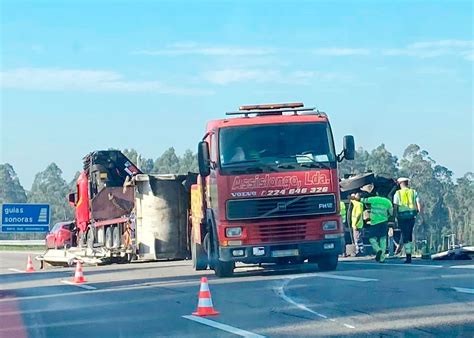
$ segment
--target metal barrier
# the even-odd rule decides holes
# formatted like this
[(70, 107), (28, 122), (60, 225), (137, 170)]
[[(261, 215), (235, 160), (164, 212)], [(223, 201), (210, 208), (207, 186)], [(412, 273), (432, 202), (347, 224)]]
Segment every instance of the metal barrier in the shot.
[(0, 245), (7, 246), (36, 246), (45, 245), (45, 240), (0, 240)]

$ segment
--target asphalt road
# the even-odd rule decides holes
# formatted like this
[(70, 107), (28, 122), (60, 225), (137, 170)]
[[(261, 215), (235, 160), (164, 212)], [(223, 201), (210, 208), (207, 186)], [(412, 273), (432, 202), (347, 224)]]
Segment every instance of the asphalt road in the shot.
[[(341, 262), (337, 271), (328, 273), (315, 271), (314, 267), (307, 266), (302, 270), (260, 270), (256, 268), (239, 269), (234, 278), (216, 279), (212, 273), (195, 273), (189, 262), (181, 261), (142, 263), (96, 267), (86, 266), (83, 271), (88, 282), (85, 287), (63, 283), (72, 280), (73, 268), (51, 268), (33, 273), (17, 272), (25, 269), (27, 253), (0, 252), (0, 337), (212, 337), (257, 336), (280, 337), (313, 336), (445, 336), (474, 337), (474, 261), (454, 261), (438, 262), (416, 261), (410, 267), (397, 260), (392, 260), (383, 265), (361, 260)], [(204, 274), (208, 277), (214, 305), (221, 315), (206, 318), (206, 323), (198, 322), (202, 317), (188, 317), (196, 310), (200, 279)]]

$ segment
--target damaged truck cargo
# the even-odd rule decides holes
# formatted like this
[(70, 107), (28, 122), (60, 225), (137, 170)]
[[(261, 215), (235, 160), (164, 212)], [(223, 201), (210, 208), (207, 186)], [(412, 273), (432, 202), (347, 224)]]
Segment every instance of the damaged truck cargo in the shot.
[[(196, 182), (197, 175), (152, 175), (144, 174), (123, 154), (118, 150), (94, 151), (84, 158), (84, 170), (80, 173), (76, 185), (76, 192), (69, 194), (69, 203), (75, 208), (75, 219), (66, 236), (62, 235), (60, 240), (45, 241), (55, 245), (48, 245), (46, 252), (37, 258), (53, 265), (69, 264), (78, 259), (86, 263), (99, 264), (114, 262), (129, 262), (133, 260), (184, 259), (189, 257), (187, 227), (190, 198), (190, 186)], [(48, 236), (57, 236), (52, 231)]]

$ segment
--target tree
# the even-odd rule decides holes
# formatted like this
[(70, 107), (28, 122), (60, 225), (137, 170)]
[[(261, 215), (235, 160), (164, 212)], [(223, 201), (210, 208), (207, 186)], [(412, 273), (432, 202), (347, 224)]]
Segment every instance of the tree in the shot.
[(147, 159), (142, 157), (135, 149), (131, 148), (129, 151), (129, 149), (125, 149), (121, 152), (131, 161), (144, 173), (151, 173), (153, 170), (153, 166), (154, 164), (152, 159)]
[(26, 192), (20, 183), (19, 179), (12, 165), (7, 163), (3, 164), (0, 164), (0, 204), (5, 203), (25, 203), (27, 200)]
[(154, 161), (151, 159), (140, 158), (139, 165), (140, 171), (141, 169), (143, 173), (151, 173), (153, 170), (154, 165)]
[(167, 174), (178, 173), (180, 168), (180, 162), (178, 156), (177, 156), (173, 147), (170, 147), (155, 161), (152, 173), (161, 174)]
[(378, 175), (389, 177), (398, 177), (398, 161), (397, 157), (393, 155), (386, 149), (384, 144), (382, 144), (371, 151), (367, 159), (366, 165), (366, 169), (373, 172)]
[(69, 192), (77, 191), (76, 190), (77, 180), (79, 177), (80, 173), (81, 172), (77, 171), (74, 176), (73, 179), (69, 182), (68, 187)]
[(180, 162), (180, 166), (179, 173), (182, 174), (186, 174), (189, 172), (197, 172), (198, 170), (198, 166), (197, 155), (193, 153), (190, 149), (187, 149), (182, 156), (179, 161)]
[(342, 179), (346, 174), (360, 174), (366, 172), (367, 162), (369, 157), (369, 153), (360, 146), (356, 151), (354, 160), (351, 161), (347, 160), (342, 161), (339, 165), (339, 175)]
[(138, 157), (138, 153), (135, 149), (131, 148), (130, 150), (126, 148), (127, 149), (122, 150), (122, 152), (130, 161), (138, 166), (138, 160), (137, 162)]
[(67, 199), (67, 195), (69, 191), (69, 187), (66, 181), (62, 177), (62, 171), (55, 163), (51, 163), (45, 170), (37, 174), (36, 175), (30, 192), (28, 195), (28, 203), (45, 203), (50, 204), (51, 212), (51, 220), (52, 224), (60, 221), (71, 220), (73, 217), (73, 210), (69, 205)]

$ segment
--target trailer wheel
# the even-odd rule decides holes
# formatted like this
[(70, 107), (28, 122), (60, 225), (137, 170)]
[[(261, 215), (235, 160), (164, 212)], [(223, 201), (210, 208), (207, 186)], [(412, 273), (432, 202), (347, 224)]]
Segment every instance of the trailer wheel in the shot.
[(202, 245), (194, 242), (194, 235), (192, 230), (191, 232), (191, 251), (193, 267), (195, 271), (197, 271), (206, 270), (208, 266), (208, 262), (207, 255), (202, 246)]
[(215, 275), (218, 277), (229, 277), (233, 276), (233, 271), (235, 267), (235, 266), (234, 262), (225, 262), (218, 260), (216, 260), (214, 268)]
[(338, 256), (336, 255), (332, 255), (328, 256), (324, 256), (320, 257), (317, 263), (318, 263), (318, 268), (322, 271), (331, 271), (336, 270), (338, 263)]
[(105, 247), (109, 249), (113, 247), (113, 241), (112, 226), (108, 226), (106, 230), (105, 237)]
[(117, 248), (120, 246), (121, 242), (120, 229), (119, 225), (114, 225), (116, 226), (112, 226), (113, 246), (111, 247), (116, 248)]

